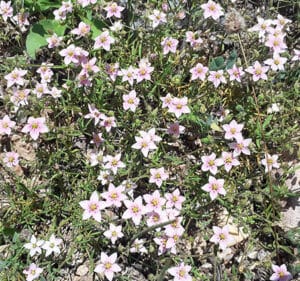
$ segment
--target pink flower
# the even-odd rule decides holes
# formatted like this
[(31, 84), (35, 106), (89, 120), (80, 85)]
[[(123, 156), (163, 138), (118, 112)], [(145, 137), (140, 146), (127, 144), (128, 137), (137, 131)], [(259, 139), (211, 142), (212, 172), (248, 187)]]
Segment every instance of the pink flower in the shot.
[(89, 25), (84, 23), (85, 22), (80, 22), (77, 28), (76, 28), (72, 30), (71, 29), (71, 34), (77, 35), (79, 37), (83, 37), (87, 35), (90, 31), (90, 27)]
[(43, 269), (39, 267), (34, 263), (31, 263), (29, 267), (27, 267), (29, 268), (23, 271), (23, 272), (26, 276), (26, 281), (31, 281), (35, 279), (39, 278), (40, 275), (43, 271)]
[(154, 169), (156, 168), (150, 169), (151, 176), (149, 180), (150, 183), (154, 183), (159, 187), (161, 186), (163, 181), (167, 180), (169, 177), (168, 173), (165, 172), (164, 167), (160, 167), (162, 168)]
[(28, 71), (27, 70), (23, 70), (19, 68), (15, 68), (12, 72), (4, 76), (4, 77), (7, 81), (7, 88), (9, 88), (14, 84), (23, 86), (25, 82), (25, 79), (22, 77), (26, 75)]
[(155, 28), (160, 24), (165, 23), (167, 22), (166, 18), (166, 14), (158, 10), (154, 9), (153, 12), (154, 13), (148, 16), (150, 17), (148, 17), (152, 22), (152, 27)]
[(253, 81), (255, 82), (261, 79), (265, 80), (269, 79), (268, 78), (266, 74), (268, 72), (269, 68), (268, 66), (264, 66), (264, 67), (257, 61), (255, 61), (254, 65), (247, 68), (246, 71), (247, 72), (253, 75)]
[(241, 77), (244, 76), (245, 72), (244, 72), (242, 67), (237, 67), (235, 64), (232, 68), (227, 70), (227, 71), (230, 76), (229, 80), (232, 81), (237, 80), (235, 81), (241, 82)]
[(283, 264), (280, 266), (272, 264), (272, 269), (274, 272), (270, 278), (270, 280), (275, 281), (288, 281), (292, 279), (292, 277), (291, 273), (287, 271), (287, 268), (285, 264)]
[(99, 112), (99, 110), (93, 105), (88, 104), (89, 113), (84, 116), (84, 118), (90, 118), (94, 119), (94, 123), (96, 126), (99, 122), (101, 118), (102, 120), (106, 117), (105, 116), (103, 113)]
[[(135, 136), (136, 143), (131, 146), (132, 148), (141, 150), (142, 154), (146, 157), (147, 157), (150, 150), (156, 150), (157, 148), (157, 147), (149, 134), (145, 134), (141, 137), (139, 137)], [(140, 131), (140, 135), (141, 133), (143, 131)]]
[(106, 64), (106, 69), (105, 67), (107, 74), (111, 77), (109, 78), (113, 81), (115, 81), (119, 73), (119, 63), (113, 63), (111, 64)]
[(233, 154), (234, 157), (238, 156), (242, 153), (246, 155), (250, 155), (250, 151), (248, 147), (252, 141), (252, 139), (251, 138), (247, 139), (242, 139), (244, 138), (237, 140), (237, 142), (229, 144), (230, 148), (234, 149)]
[(224, 165), (225, 170), (228, 172), (232, 169), (233, 166), (237, 166), (240, 165), (240, 161), (239, 163), (238, 159), (234, 158), (232, 153), (228, 152), (222, 152), (222, 157)]
[(209, 0), (208, 3), (204, 4), (201, 5), (201, 7), (204, 11), (204, 17), (205, 19), (211, 17), (215, 20), (216, 20), (221, 16), (224, 14), (222, 10), (222, 7), (218, 4), (213, 1)]
[(145, 240), (143, 239), (135, 239), (129, 251), (131, 252), (129, 253), (139, 253), (143, 254), (144, 253), (148, 253), (147, 249), (144, 246)]
[(105, 276), (109, 281), (111, 281), (116, 273), (121, 271), (121, 270), (120, 266), (116, 263), (117, 257), (117, 253), (113, 253), (112, 255), (108, 256), (106, 253), (102, 252), (101, 253), (100, 263), (95, 267), (94, 272), (98, 273)]
[(0, 134), (5, 134), (10, 135), (11, 133), (11, 129), (15, 127), (16, 122), (12, 121), (9, 117), (10, 116), (6, 115), (2, 118), (4, 119), (0, 119)]
[(5, 2), (6, 1), (1, 1), (0, 4), (0, 15), (2, 15), (3, 20), (6, 22), (8, 18), (12, 18), (13, 14), (13, 9), (11, 5), (11, 1)]
[(265, 173), (267, 173), (273, 169), (271, 168), (275, 168), (277, 169), (281, 166), (280, 165), (277, 161), (278, 159), (278, 155), (272, 155), (272, 156), (268, 154), (266, 154), (265, 157), (265, 159), (261, 160), (261, 164), (265, 166)]
[(211, 81), (214, 85), (216, 89), (221, 83), (222, 83), (226, 84), (227, 82), (224, 76), (224, 74), (223, 70), (219, 70), (217, 71), (209, 71), (208, 81)]
[(125, 194), (124, 195), (125, 187), (121, 185), (117, 187), (116, 187), (111, 183), (110, 182), (107, 192), (103, 192), (100, 196), (106, 200), (105, 202), (107, 207), (114, 206), (119, 207), (117, 208), (121, 207), (122, 203), (127, 198)]
[(285, 26), (286, 25), (292, 22), (292, 21), (288, 19), (283, 17), (283, 16), (279, 14), (278, 13), (277, 18), (278, 19), (274, 20), (275, 25), (280, 28), (283, 29)]
[(108, 5), (108, 6), (103, 9), (106, 10), (107, 14), (106, 17), (108, 18), (113, 17), (113, 16), (117, 18), (121, 18), (121, 13), (124, 9), (124, 7), (118, 6), (118, 4), (114, 2)]
[(179, 137), (179, 135), (183, 133), (185, 129), (185, 127), (178, 124), (180, 123), (176, 122), (175, 123), (169, 124), (168, 131), (169, 134), (175, 136), (175, 137)]
[(124, 219), (132, 219), (135, 225), (139, 225), (141, 221), (143, 215), (147, 212), (142, 202), (142, 198), (143, 197), (139, 196), (133, 201), (127, 200), (124, 201), (124, 203), (127, 208), (122, 217)]
[(222, 250), (226, 249), (229, 244), (232, 243), (233, 239), (230, 235), (229, 232), (229, 227), (227, 226), (225, 226), (222, 228), (215, 226), (213, 226), (214, 235), (211, 237), (210, 241), (216, 244), (220, 244), (219, 245)]
[(190, 113), (190, 110), (187, 105), (188, 101), (187, 97), (179, 98), (176, 97), (172, 99), (172, 102), (170, 106), (169, 107), (169, 111), (170, 113), (174, 113), (177, 118), (179, 118), (182, 114), (186, 113)]
[(98, 1), (96, 0), (77, 0), (77, 3), (83, 7), (84, 8), (91, 4), (94, 4)]
[(127, 94), (129, 95), (123, 95), (123, 106), (124, 110), (128, 110), (129, 109), (133, 112), (135, 112), (137, 105), (138, 107), (139, 102), (139, 98), (137, 98), (135, 89), (131, 91)]
[(101, 222), (102, 216), (101, 218), (101, 213), (100, 211), (106, 208), (106, 204), (104, 201), (100, 201), (99, 198), (97, 191), (94, 191), (91, 196), (89, 200), (80, 201), (79, 203), (80, 205), (84, 210), (83, 214), (82, 219), (85, 220), (89, 219), (90, 217), (94, 218), (97, 222)]
[(170, 94), (168, 94), (164, 97), (160, 97), (160, 99), (163, 101), (162, 108), (166, 108), (166, 107), (170, 108), (172, 104), (173, 98)]
[(45, 40), (48, 42), (48, 48), (54, 48), (60, 46), (61, 43), (63, 39), (63, 37), (59, 37), (56, 33), (53, 33), (53, 35)]
[(273, 58), (268, 59), (264, 61), (265, 64), (270, 65), (270, 66), (273, 71), (284, 70), (284, 65), (287, 61), (287, 58), (283, 57), (280, 57), (280, 55), (275, 53), (273, 57)]
[(110, 173), (110, 171), (104, 170), (103, 172), (102, 170), (97, 178), (97, 180), (101, 181), (101, 184), (104, 185), (111, 183), (114, 179), (114, 178)]
[(118, 238), (122, 238), (124, 236), (121, 230), (122, 230), (122, 226), (115, 226), (114, 224), (110, 224), (109, 227), (109, 229), (103, 233), (104, 236), (111, 240), (112, 244), (116, 244), (115, 243)]
[(266, 42), (265, 41), (265, 46), (266, 46), (272, 49), (274, 53), (280, 53), (284, 52), (287, 47), (287, 46), (284, 42), (284, 38), (283, 36), (279, 36), (269, 35)]
[[(166, 222), (168, 221), (168, 217), (166, 211), (162, 210), (161, 210), (158, 212), (152, 211), (154, 212), (147, 213), (147, 226), (150, 227), (154, 225), (160, 224), (161, 223)], [(161, 228), (158, 228), (155, 230), (160, 231)]]
[(132, 86), (134, 82), (134, 79), (138, 78), (137, 77), (137, 70), (131, 66), (130, 65), (128, 69), (121, 69), (118, 74), (120, 76), (122, 76), (122, 82), (128, 81), (131, 86)]
[(48, 257), (51, 253), (60, 254), (60, 248), (58, 247), (63, 241), (62, 239), (58, 238), (57, 239), (53, 233), (50, 237), (50, 239), (44, 243), (42, 247), (46, 252), (45, 256)]
[(28, 103), (28, 97), (30, 93), (30, 91), (29, 89), (25, 89), (19, 90), (16, 88), (13, 89), (13, 94), (10, 99), (13, 104), (17, 107), (21, 106), (22, 105), (27, 105)]
[(108, 155), (103, 157), (103, 162), (106, 163), (104, 167), (104, 168), (112, 171), (114, 175), (116, 175), (119, 168), (124, 168), (127, 166), (120, 160), (121, 158), (121, 153), (118, 154), (114, 156)]
[(94, 49), (97, 49), (102, 48), (107, 51), (111, 50), (110, 49), (111, 43), (112, 45), (115, 41), (115, 39), (114, 38), (110, 36), (108, 31), (104, 31), (97, 37), (95, 39)]
[(183, 218), (184, 217), (177, 217), (174, 222), (165, 226), (164, 225), (165, 230), (165, 234), (170, 237), (171, 237), (175, 236), (173, 235), (182, 236), (185, 230), (183, 226), (181, 225)]
[(50, 92), (49, 87), (48, 89), (48, 84), (46, 83), (38, 83), (35, 85), (35, 89), (31, 92), (37, 96), (37, 98), (41, 98), (43, 94), (49, 94)]
[(218, 195), (218, 194), (225, 195), (226, 193), (226, 191), (223, 186), (224, 186), (224, 179), (217, 179), (211, 176), (209, 176), (209, 183), (205, 184), (202, 188), (202, 190), (203, 190), (210, 193), (211, 200), (215, 200)]
[(253, 32), (254, 31), (259, 32), (259, 36), (260, 38), (264, 38), (267, 31), (268, 33), (270, 29), (272, 24), (272, 20), (268, 19), (266, 19), (266, 20), (260, 17), (257, 17), (257, 19), (258, 23), (256, 25), (249, 29), (249, 31)]
[(44, 244), (44, 240), (37, 240), (35, 236), (33, 235), (32, 235), (29, 243), (26, 243), (25, 242), (24, 247), (30, 251), (29, 254), (31, 257), (35, 255), (37, 253), (39, 256), (42, 252), (41, 246)]
[(187, 31), (186, 34), (186, 42), (190, 43), (191, 47), (194, 49), (196, 49), (200, 47), (203, 42), (203, 41), (199, 36), (200, 32), (198, 31), (194, 32), (190, 31)]
[(224, 165), (222, 159), (216, 159), (216, 155), (217, 154), (213, 153), (207, 156), (202, 156), (201, 159), (203, 163), (201, 167), (202, 171), (207, 172), (205, 171), (210, 171), (214, 176), (218, 171), (218, 166)]
[(181, 197), (180, 192), (178, 188), (171, 193), (166, 193), (165, 196), (166, 200), (167, 198), (166, 207), (167, 208), (171, 208), (175, 207), (177, 210), (181, 210), (182, 208), (182, 204), (185, 200), (184, 196), (182, 196)]
[(81, 63), (83, 73), (87, 74), (92, 73), (98, 73), (100, 70), (98, 66), (96, 64), (97, 59), (95, 57), (90, 60), (86, 62)]
[(44, 117), (35, 118), (33, 117), (29, 117), (29, 118), (26, 125), (23, 127), (22, 132), (25, 133), (29, 133), (32, 138), (32, 139), (37, 140), (39, 136), (40, 133), (45, 133), (49, 132), (49, 130), (45, 123), (46, 122)]
[(208, 72), (208, 68), (204, 66), (200, 63), (197, 63), (195, 67), (194, 67), (190, 70), (190, 74), (191, 72), (192, 74), (191, 80), (194, 80), (199, 79), (203, 81), (204, 81), (206, 77), (206, 73)]
[(234, 120), (233, 120), (228, 124), (226, 124), (221, 127), (225, 130), (225, 134), (224, 138), (227, 139), (233, 139), (238, 140), (242, 139), (242, 134), (241, 132), (244, 126), (243, 124), (239, 124)]
[(64, 62), (67, 66), (68, 65), (73, 62), (75, 64), (79, 62), (78, 59), (79, 54), (80, 56), (80, 49), (73, 44), (71, 44), (66, 48), (60, 51), (59, 53), (63, 58), (64, 56)]
[(100, 125), (104, 127), (107, 132), (110, 132), (112, 128), (117, 126), (116, 124), (115, 117), (111, 116), (108, 116), (110, 117), (104, 115), (103, 119), (100, 123)]
[(146, 194), (142, 196), (147, 204), (145, 207), (145, 209), (148, 213), (153, 212), (157, 212), (159, 213), (162, 209), (162, 208), (166, 201), (167, 200), (160, 196), (158, 189), (151, 194)]
[(186, 266), (183, 262), (178, 265), (179, 266), (172, 267), (168, 269), (168, 273), (174, 277), (173, 281), (191, 281), (193, 280), (191, 276), (190, 274), (189, 276), (189, 271), (191, 270), (191, 266), (187, 265)]
[(177, 46), (179, 42), (178, 40), (173, 38), (167, 37), (166, 39), (165, 37), (161, 43), (162, 47), (163, 45), (163, 54), (165, 55), (169, 53), (169, 52), (174, 53), (176, 52)]
[(95, 144), (96, 147), (98, 147), (106, 140), (102, 137), (102, 133), (93, 133), (93, 138), (90, 142), (91, 144)]
[(19, 163), (19, 154), (15, 152), (11, 151), (13, 152), (7, 152), (5, 155), (4, 160), (3, 158), (4, 163), (7, 167), (12, 168), (13, 166), (17, 166)]
[(140, 61), (139, 66), (136, 70), (136, 77), (137, 83), (138, 83), (144, 80), (151, 80), (151, 73), (152, 73), (154, 69), (148, 61), (144, 59)]

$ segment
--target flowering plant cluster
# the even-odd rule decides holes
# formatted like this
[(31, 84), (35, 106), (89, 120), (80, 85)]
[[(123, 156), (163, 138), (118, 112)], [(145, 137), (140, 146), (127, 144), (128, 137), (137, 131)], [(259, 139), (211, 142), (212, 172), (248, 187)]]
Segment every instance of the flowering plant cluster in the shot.
[[(88, 260), (89, 266), (87, 272), (103, 280), (131, 280), (130, 270), (140, 267), (140, 274), (151, 280), (191, 281), (196, 280), (217, 280), (217, 274), (223, 280), (260, 280), (255, 275), (263, 265), (256, 262), (253, 268), (239, 264), (237, 273), (235, 262), (243, 263), (246, 252), (255, 239), (262, 239), (262, 245), (273, 237), (274, 243), (264, 247), (275, 250), (264, 261), (270, 280), (290, 280), (292, 275), (282, 261), (292, 261), (289, 246), (272, 221), (279, 220), (278, 202), (287, 198), (286, 186), (273, 175), (287, 168), (285, 152), (295, 146), (287, 141), (299, 128), (295, 121), (299, 107), (290, 113), (289, 109), (298, 98), (290, 85), (296, 89), (300, 50), (291, 41), (292, 19), (272, 11), (267, 19), (263, 12), (256, 17), (246, 11), (240, 1), (200, 1), (186, 0), (174, 1), (114, 1), (94, 0), (38, 1), (26, 0), (21, 3), (0, 0), (0, 24), (6, 27), (0, 34), (26, 49), (22, 54), (7, 46), (0, 95), (0, 154), (3, 189), (4, 223), (0, 225), (0, 241), (23, 246), (18, 250), (14, 247), (1, 267), (15, 275), (27, 280), (66, 280), (63, 267), (73, 268), (75, 275), (77, 267)], [(279, 115), (290, 114), (291, 120), (283, 121)], [(213, 267), (202, 267), (213, 260)], [(49, 240), (39, 239), (50, 235)], [(284, 90), (291, 96), (285, 98)]]

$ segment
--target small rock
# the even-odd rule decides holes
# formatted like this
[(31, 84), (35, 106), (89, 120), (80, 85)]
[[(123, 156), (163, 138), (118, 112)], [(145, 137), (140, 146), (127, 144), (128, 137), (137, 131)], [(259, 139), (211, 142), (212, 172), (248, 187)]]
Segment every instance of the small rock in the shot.
[(255, 250), (251, 252), (246, 256), (249, 258), (255, 260), (253, 259), (257, 259), (258, 255), (258, 251), (255, 251)]
[(88, 266), (85, 264), (83, 264), (79, 266), (76, 271), (76, 275), (80, 276), (84, 276), (88, 274), (89, 270)]

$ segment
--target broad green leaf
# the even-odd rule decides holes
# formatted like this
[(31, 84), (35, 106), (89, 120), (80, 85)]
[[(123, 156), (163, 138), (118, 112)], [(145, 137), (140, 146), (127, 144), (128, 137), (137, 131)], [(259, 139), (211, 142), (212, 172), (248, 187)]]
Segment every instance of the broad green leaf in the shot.
[(225, 68), (225, 61), (223, 57), (219, 56), (219, 57), (214, 58), (210, 61), (209, 66), (209, 70), (214, 71), (220, 70)]
[(230, 55), (227, 60), (226, 65), (226, 69), (231, 69), (236, 62), (237, 58), (237, 54), (236, 50), (233, 50), (230, 54)]
[(55, 20), (50, 20), (46, 19), (38, 22), (39, 26), (40, 24), (46, 32), (46, 33), (50, 35), (54, 33), (55, 33), (59, 36), (63, 36), (66, 29), (66, 26), (61, 24), (60, 22)]
[(26, 48), (28, 55), (34, 59), (36, 58), (36, 52), (42, 47), (47, 45), (47, 43), (46, 38), (50, 36), (54, 33), (55, 33), (60, 36), (64, 35), (65, 30), (66, 26), (59, 23), (58, 21), (45, 19), (40, 21), (32, 26), (28, 35), (27, 34), (26, 43)]
[(92, 34), (92, 39), (96, 38), (98, 36), (102, 33), (103, 29), (103, 28), (107, 26), (105, 22), (101, 20), (97, 19), (88, 20), (90, 19), (83, 17), (81, 17), (82, 21), (85, 23), (90, 25)]
[(47, 44), (46, 38), (42, 35), (33, 31), (33, 27), (32, 27), (26, 39), (26, 48), (28, 55), (34, 59), (36, 58), (36, 51)]

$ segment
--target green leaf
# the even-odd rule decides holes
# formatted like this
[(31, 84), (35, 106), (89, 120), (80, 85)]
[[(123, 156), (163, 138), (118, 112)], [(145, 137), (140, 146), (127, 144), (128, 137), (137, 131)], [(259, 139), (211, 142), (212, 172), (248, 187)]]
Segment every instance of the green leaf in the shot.
[(233, 50), (230, 54), (227, 60), (226, 65), (226, 69), (231, 69), (236, 62), (237, 58), (237, 54), (236, 50)]
[(219, 57), (214, 58), (210, 61), (209, 66), (209, 70), (214, 71), (220, 70), (225, 68), (225, 61), (223, 57), (219, 56)]
[(26, 48), (28, 55), (34, 59), (36, 58), (36, 52), (42, 47), (47, 45), (48, 44), (46, 40), (46, 38), (55, 33), (60, 36), (64, 35), (65, 30), (66, 26), (59, 23), (58, 21), (45, 19), (40, 21), (32, 26), (28, 35), (27, 34), (26, 43)]
[(59, 36), (63, 36), (66, 29), (66, 26), (61, 24), (60, 22), (55, 20), (50, 20), (46, 19), (38, 22), (38, 24), (42, 26), (46, 33), (50, 35), (54, 33), (55, 33)]
[(50, 9), (58, 8), (62, 5), (57, 1), (53, 0), (38, 0), (37, 3), (37, 4), (42, 12), (43, 11)]
[(81, 20), (85, 23), (90, 25), (92, 34), (92, 39), (94, 39), (102, 33), (104, 27), (108, 26), (107, 25), (104, 21), (97, 19), (93, 19), (89, 20), (88, 18), (82, 17), (81, 16)]
[(34, 59), (36, 58), (36, 51), (47, 44), (46, 38), (42, 35), (33, 31), (35, 26), (33, 26), (30, 30), (29, 34), (27, 35), (26, 42), (26, 48), (28, 55)]
[(264, 130), (268, 125), (269, 125), (273, 116), (274, 115), (269, 115), (264, 122), (262, 126)]

